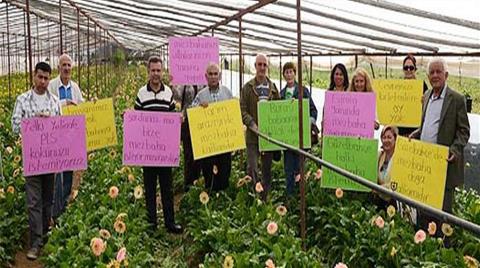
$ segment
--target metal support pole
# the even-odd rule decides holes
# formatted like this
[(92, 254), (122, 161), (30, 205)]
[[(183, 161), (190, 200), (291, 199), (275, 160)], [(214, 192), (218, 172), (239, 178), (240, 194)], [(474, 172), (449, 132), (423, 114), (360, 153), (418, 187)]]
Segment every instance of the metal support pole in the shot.
[(26, 0), (27, 25), (28, 39), (28, 48), (29, 68), (29, 82), (30, 88), (33, 84), (33, 80), (32, 63), (32, 55), (31, 38), (30, 19), (30, 7), (29, 0)]
[(37, 37), (36, 41), (37, 49), (36, 48), (37, 52), (37, 62), (41, 62), (43, 60), (41, 60), (40, 43), (39, 33), (38, 26), (38, 16), (34, 17), (36, 18), (36, 33)]
[(78, 8), (77, 11), (77, 64), (78, 76), (77, 81), (78, 79), (78, 85), (81, 85), (81, 67), (80, 48), (80, 12)]
[(355, 69), (357, 69), (358, 65), (358, 55), (355, 55)]
[(62, 0), (59, 0), (59, 31), (60, 41), (59, 45), (60, 45), (59, 55), (62, 55), (63, 53), (63, 40), (62, 23)]
[(385, 79), (389, 78), (388, 77), (388, 58), (389, 57), (385, 56)]
[(239, 17), (239, 91), (240, 93), (243, 85), (243, 65), (242, 46), (242, 17)]
[(91, 19), (87, 18), (87, 100), (90, 100), (90, 20)]
[(94, 42), (95, 60), (95, 90), (97, 94), (98, 92), (98, 59), (97, 42), (97, 27), (95, 24), (94, 31)]
[(27, 32), (26, 28), (27, 28), (26, 18), (26, 14), (25, 12), (23, 17), (24, 21), (24, 50), (25, 66), (24, 64), (25, 72), (25, 90), (28, 90), (29, 86), (28, 79), (28, 74), (27, 76), (28, 71), (27, 67), (28, 63), (28, 59), (27, 46), (28, 48), (27, 41)]
[(104, 43), (103, 50), (104, 61), (103, 68), (103, 79), (104, 89), (105, 91), (107, 86), (106, 83), (106, 67), (107, 62), (106, 57), (107, 57), (106, 52), (106, 48), (107, 44), (106, 39), (106, 33), (104, 29), (103, 33), (104, 33), (103, 45)]
[[(301, 0), (297, 0), (297, 51), (298, 55), (297, 59), (298, 63), (297, 71), (298, 75), (298, 84), (299, 94), (298, 98), (299, 130), (299, 147), (302, 151), (304, 146), (303, 141), (303, 102), (302, 67), (302, 49), (301, 36), (302, 38), (301, 29)], [(302, 246), (305, 251), (306, 248), (306, 211), (305, 188), (304, 165), (304, 156), (300, 155), (299, 171), (300, 175), (300, 231), (302, 242)]]
[(8, 93), (9, 103), (11, 107), (12, 102), (11, 97), (12, 97), (11, 90), (11, 77), (10, 58), (10, 45), (9, 18), (9, 9), (7, 1), (6, 4), (6, 10), (7, 30), (7, 58), (8, 78)]
[(282, 79), (283, 75), (282, 68), (282, 55), (280, 55), (279, 58), (279, 79), (280, 89), (282, 89)]
[(309, 80), (310, 92), (310, 96), (312, 96), (313, 92), (313, 57), (314, 56), (310, 55), (310, 75)]

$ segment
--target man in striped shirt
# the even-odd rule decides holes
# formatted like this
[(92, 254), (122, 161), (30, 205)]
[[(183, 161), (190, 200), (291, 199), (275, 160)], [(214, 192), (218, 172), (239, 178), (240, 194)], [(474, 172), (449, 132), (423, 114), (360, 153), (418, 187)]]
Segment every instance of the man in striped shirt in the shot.
[[(168, 232), (175, 233), (180, 233), (183, 231), (180, 225), (175, 224), (174, 217), (174, 209), (172, 183), (172, 167), (143, 167), (143, 171), (145, 194), (146, 204), (148, 215), (148, 219), (151, 224), (153, 229), (156, 230), (157, 226), (156, 193), (157, 183), (157, 178), (160, 184), (162, 202), (165, 226)], [(153, 56), (148, 59), (148, 75), (149, 79), (148, 83), (139, 90), (134, 106), (135, 110), (166, 112), (175, 111), (175, 103), (172, 90), (167, 86), (163, 84), (161, 80), (162, 76), (162, 61), (158, 56)]]

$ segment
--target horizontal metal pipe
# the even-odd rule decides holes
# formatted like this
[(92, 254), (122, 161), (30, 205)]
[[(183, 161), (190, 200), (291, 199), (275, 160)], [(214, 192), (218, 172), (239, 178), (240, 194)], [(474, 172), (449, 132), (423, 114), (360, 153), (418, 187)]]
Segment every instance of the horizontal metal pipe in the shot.
[(339, 174), (344, 176), (377, 192), (388, 196), (399, 201), (435, 216), (445, 222), (451, 223), (471, 232), (480, 237), (480, 226), (466, 220), (427, 205), (416, 201), (396, 192), (390, 190), (368, 180), (336, 166), (313, 155), (307, 152), (298, 149), (292, 146), (271, 138), (255, 129), (250, 127), (248, 128), (257, 135), (270, 142), (304, 156), (319, 164), (328, 168)]

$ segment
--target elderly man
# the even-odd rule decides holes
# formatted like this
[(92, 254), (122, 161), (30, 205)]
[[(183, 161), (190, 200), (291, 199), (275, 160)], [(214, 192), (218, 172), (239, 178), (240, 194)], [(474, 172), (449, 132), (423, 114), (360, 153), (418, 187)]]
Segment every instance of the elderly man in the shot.
[[(164, 223), (168, 232), (173, 233), (183, 233), (182, 227), (174, 223), (174, 209), (172, 183), (172, 167), (150, 167), (144, 166), (143, 170), (145, 197), (149, 223), (154, 231), (157, 229), (157, 214), (156, 199), (157, 179), (160, 185), (161, 195), (161, 200), (163, 209)], [(167, 86), (163, 84), (161, 80), (162, 76), (162, 62), (160, 58), (156, 56), (151, 56), (148, 60), (148, 83), (139, 90), (134, 106), (135, 110), (139, 110), (157, 112), (173, 112), (175, 109), (175, 103), (172, 90)]]
[[(76, 105), (83, 102), (82, 94), (78, 85), (71, 79), (72, 69), (72, 60), (68, 54), (62, 54), (59, 58), (59, 63), (58, 68), (59, 72), (59, 76), (50, 81), (48, 88), (49, 92), (59, 98), (60, 102), (62, 106), (71, 105)], [(73, 177), (73, 171), (66, 171), (56, 175), (55, 189), (52, 216), (55, 219), (63, 213), (68, 202), (71, 192)]]
[[(464, 148), (468, 141), (470, 134), (470, 129), (467, 114), (465, 100), (463, 95), (453, 90), (447, 85), (448, 69), (446, 62), (440, 58), (433, 58), (428, 65), (428, 76), (432, 89), (427, 91), (424, 96), (424, 100), (421, 126), (408, 137), (413, 138), (418, 138), (423, 141), (443, 145), (449, 147), (447, 175), (444, 197), (443, 210), (452, 214), (455, 186), (461, 186), (464, 182), (464, 161), (463, 154)], [(429, 222), (434, 219), (426, 215), (419, 215), (419, 228), (426, 228)]]
[[(214, 191), (218, 191), (226, 189), (229, 184), (229, 179), (231, 171), (231, 152), (213, 156), (201, 160), (202, 172), (205, 179), (205, 187)], [(231, 92), (227, 87), (219, 84), (221, 76), (220, 70), (218, 64), (210, 63), (207, 67), (205, 76), (208, 82), (208, 86), (201, 90), (192, 102), (192, 107), (200, 105), (203, 107), (208, 107), (208, 103), (217, 102), (234, 98)]]
[[(28, 213), (30, 236), (30, 247), (26, 257), (32, 260), (37, 259), (41, 248), (45, 241), (48, 230), (48, 225), (51, 213), (54, 185), (54, 173), (25, 177), (25, 184), (26, 198)], [(57, 97), (49, 93), (47, 89), (51, 72), (51, 68), (46, 62), (39, 62), (35, 67), (33, 79), (34, 87), (30, 90), (22, 94), (17, 97), (12, 117), (12, 128), (14, 133), (20, 133), (20, 124), (23, 119), (35, 117), (44, 117), (60, 115), (60, 104)]]
[[(240, 95), (240, 102), (243, 124), (254, 129), (258, 129), (257, 124), (258, 120), (257, 107), (258, 102), (265, 101), (276, 100), (280, 99), (280, 95), (276, 86), (267, 76), (268, 65), (266, 56), (262, 54), (256, 55), (255, 65), (256, 73), (255, 77), (245, 84), (242, 89)], [(263, 181), (262, 179), (262, 185), (264, 190), (262, 193), (262, 198), (266, 199), (270, 187), (271, 175), (271, 168), (273, 156), (273, 153), (267, 152), (260, 154), (258, 144), (258, 137), (249, 128), (246, 134), (247, 156), (247, 174), (252, 177), (252, 178), (255, 183), (259, 182), (258, 175), (258, 157), (260, 156), (261, 160)]]

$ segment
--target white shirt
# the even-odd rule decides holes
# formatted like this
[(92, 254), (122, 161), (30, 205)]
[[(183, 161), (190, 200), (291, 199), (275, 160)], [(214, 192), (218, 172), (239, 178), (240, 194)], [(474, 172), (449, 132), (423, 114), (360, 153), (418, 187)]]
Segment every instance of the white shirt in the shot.
[(445, 98), (447, 85), (446, 84), (442, 90), (441, 94), (436, 98), (432, 92), (430, 99), (429, 98), (425, 112), (425, 116), (420, 139), (427, 142), (433, 143), (437, 143), (437, 139), (440, 121), (441, 114), (443, 103)]

